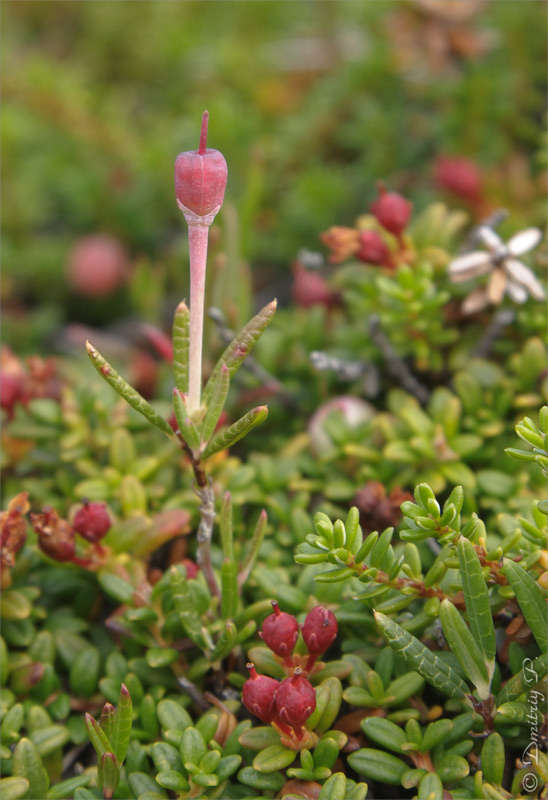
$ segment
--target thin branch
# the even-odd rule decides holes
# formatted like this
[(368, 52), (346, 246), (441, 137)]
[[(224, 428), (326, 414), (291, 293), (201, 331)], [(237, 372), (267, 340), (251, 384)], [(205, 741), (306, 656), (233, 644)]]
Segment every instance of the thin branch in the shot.
[[(263, 367), (251, 356), (247, 356), (245, 361), (241, 366), (246, 369), (264, 384), (279, 392), (283, 390), (282, 384)], [(226, 324), (226, 319), (222, 311), (216, 307), (210, 307), (208, 310), (208, 316), (214, 321), (219, 335), (224, 344), (228, 344), (233, 341), (236, 335)]]
[(505, 328), (511, 324), (515, 318), (515, 312), (510, 309), (501, 309), (495, 315), (476, 346), (472, 352), (472, 357), (479, 358), (485, 358), (489, 355), (496, 340), (499, 339)]
[(197, 562), (202, 570), (212, 596), (219, 597), (220, 593), (213, 569), (211, 558), (211, 542), (214, 522), (215, 520), (215, 496), (213, 491), (211, 478), (208, 478), (205, 486), (195, 485), (194, 490), (201, 502), (200, 509), (200, 522), (197, 535), (198, 548), (197, 555)]
[(386, 335), (381, 328), (380, 319), (377, 315), (372, 315), (369, 319), (369, 328), (371, 339), (378, 348), (385, 359), (385, 364), (387, 372), (407, 391), (414, 395), (421, 404), (426, 404), (429, 398), (429, 390), (415, 378), (407, 365), (399, 355), (395, 352), (391, 343)]

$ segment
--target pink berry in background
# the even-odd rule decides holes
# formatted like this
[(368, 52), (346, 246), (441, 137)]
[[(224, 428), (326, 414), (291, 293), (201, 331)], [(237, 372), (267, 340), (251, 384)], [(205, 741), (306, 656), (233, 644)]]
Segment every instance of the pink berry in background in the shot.
[(375, 231), (362, 231), (359, 237), (359, 248), (356, 252), (356, 258), (366, 263), (377, 265), (384, 265), (388, 264), (390, 257), (389, 249), (379, 234)]
[(470, 159), (462, 157), (448, 157), (441, 156), (436, 162), (434, 168), (434, 177), (438, 186), (470, 202), (475, 202), (483, 195), (483, 183), (481, 171), (476, 163)]
[(277, 602), (272, 602), (274, 613), (264, 619), (262, 630), (259, 634), (267, 646), (275, 653), (280, 656), (285, 657), (290, 656), (295, 646), (299, 632), (299, 625), (295, 617), (285, 612), (281, 612)]
[(370, 206), (372, 212), (380, 224), (387, 230), (394, 235), (400, 237), (408, 223), (411, 215), (412, 208), (412, 204), (404, 198), (401, 194), (393, 192), (388, 194), (383, 184), (379, 184), (379, 196)]
[(292, 676), (281, 682), (275, 696), (275, 702), (278, 715), (281, 721), (290, 725), (303, 725), (316, 708), (316, 699), (315, 690), (307, 679), (302, 676), (301, 669), (297, 667)]
[(303, 637), (310, 655), (318, 655), (324, 653), (334, 641), (337, 635), (338, 627), (337, 621), (333, 613), (323, 606), (317, 606), (309, 612), (306, 618), (302, 629)]
[(330, 287), (324, 277), (317, 272), (309, 270), (297, 263), (293, 268), (293, 274), (292, 297), (294, 303), (300, 307), (309, 308), (316, 305), (322, 305), (328, 308), (332, 307), (338, 303), (339, 299), (337, 295)]
[(242, 692), (242, 700), (246, 708), (263, 722), (270, 723), (276, 716), (276, 709), (274, 697), (280, 685), (278, 681), (267, 676), (257, 674), (255, 667), (252, 663), (248, 663), (247, 667), (250, 673), (250, 677), (244, 684)]
[(73, 523), (74, 530), (89, 542), (96, 542), (103, 538), (111, 527), (112, 523), (104, 503), (94, 502), (84, 502), (83, 506), (78, 510), (74, 518)]
[(225, 158), (218, 150), (207, 148), (207, 132), (209, 115), (206, 110), (203, 115), (199, 149), (195, 151), (186, 151), (179, 154), (175, 162), (175, 185), (177, 202), (183, 211), (187, 210), (200, 217), (204, 217), (210, 215), (214, 216), (222, 205), (227, 181), (227, 166)]
[(0, 373), (0, 406), (7, 411), (11, 418), (13, 414), (15, 404), (22, 399), (24, 391), (24, 375), (3, 370)]
[(375, 408), (368, 402), (358, 397), (350, 396), (339, 396), (327, 401), (316, 410), (308, 422), (307, 430), (310, 438), (310, 446), (314, 455), (324, 456), (333, 451), (336, 447), (330, 435), (324, 426), (327, 417), (332, 414), (340, 414), (349, 429), (355, 429), (375, 416)]
[(80, 294), (91, 297), (102, 297), (107, 295), (124, 285), (129, 277), (129, 258), (125, 246), (115, 237), (105, 234), (94, 234), (80, 238), (70, 252), (67, 265), (67, 275), (69, 284), (72, 289)]

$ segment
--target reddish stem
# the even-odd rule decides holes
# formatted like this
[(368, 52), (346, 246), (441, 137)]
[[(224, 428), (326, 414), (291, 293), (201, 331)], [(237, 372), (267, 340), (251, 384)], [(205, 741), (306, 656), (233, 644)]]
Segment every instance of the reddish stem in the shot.
[(200, 140), (198, 152), (201, 155), (205, 154), (207, 149), (207, 137), (208, 125), (209, 113), (206, 109), (203, 113), (201, 127)]

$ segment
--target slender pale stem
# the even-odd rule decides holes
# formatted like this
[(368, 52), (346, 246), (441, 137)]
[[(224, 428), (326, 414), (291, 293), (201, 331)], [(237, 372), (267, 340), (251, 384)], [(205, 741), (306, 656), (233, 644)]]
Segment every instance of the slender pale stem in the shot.
[(197, 555), (197, 560), (198, 564), (202, 570), (212, 596), (216, 597), (220, 596), (219, 588), (215, 577), (211, 560), (211, 550), (210, 546), (215, 518), (215, 496), (210, 479), (205, 486), (197, 486), (193, 489), (201, 500), (200, 511), (200, 522), (197, 535), (198, 548)]
[(189, 389), (187, 403), (187, 408), (189, 416), (200, 407), (201, 397), (202, 369), (202, 353), (205, 285), (209, 224), (201, 222), (193, 222), (188, 228), (191, 281), (190, 279), (190, 317), (189, 340)]

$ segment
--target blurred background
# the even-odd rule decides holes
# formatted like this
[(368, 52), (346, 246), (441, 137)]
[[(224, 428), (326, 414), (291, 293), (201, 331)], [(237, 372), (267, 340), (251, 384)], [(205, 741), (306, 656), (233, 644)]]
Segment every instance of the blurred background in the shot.
[[(168, 329), (175, 304), (188, 293), (186, 229), (174, 200), (173, 163), (178, 152), (197, 148), (202, 111), (210, 110), (209, 146), (223, 151), (230, 169), (226, 200), (211, 235), (211, 300), (222, 307), (233, 327), (246, 320), (254, 306), (276, 295), (282, 303), (290, 302), (291, 264), (301, 248), (323, 252), (318, 235), (331, 225), (349, 225), (370, 206), (379, 180), (408, 197), (418, 211), (437, 197), (468, 211), (472, 223), (500, 205), (510, 210), (513, 228), (546, 223), (546, 4), (535, 0), (397, 0), (390, 2), (216, 0), (69, 2), (2, 2), (2, 253), (3, 341), (20, 355), (61, 351), (80, 341), (78, 325), (108, 329), (137, 318)], [(482, 181), (482, 204), (460, 192), (439, 174), (440, 158), (463, 157)]]

